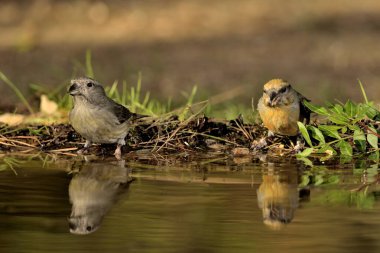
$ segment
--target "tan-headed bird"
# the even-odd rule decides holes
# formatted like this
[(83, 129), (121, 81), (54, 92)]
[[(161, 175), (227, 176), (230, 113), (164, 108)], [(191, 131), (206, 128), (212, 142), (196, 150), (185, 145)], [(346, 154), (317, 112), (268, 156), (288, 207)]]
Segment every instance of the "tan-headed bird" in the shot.
[(86, 139), (84, 149), (86, 149), (93, 143), (118, 143), (114, 154), (117, 159), (121, 159), (121, 148), (125, 143), (125, 138), (128, 133), (132, 119), (141, 117), (142, 116), (131, 112), (125, 107), (117, 103), (107, 96), (102, 85), (93, 79), (85, 77), (83, 77), (71, 80), (71, 85), (68, 92), (73, 97), (74, 105), (69, 115), (69, 119), (72, 126), (80, 135)]
[(258, 105), (258, 110), (265, 127), (269, 129), (269, 135), (276, 134), (291, 136), (296, 136), (299, 130), (298, 128), (297, 121), (305, 122), (309, 122), (310, 116), (310, 110), (302, 103), (305, 101), (311, 101), (292, 88), (288, 82), (282, 79), (272, 79), (264, 85), (263, 91), (263, 95), (260, 99)]

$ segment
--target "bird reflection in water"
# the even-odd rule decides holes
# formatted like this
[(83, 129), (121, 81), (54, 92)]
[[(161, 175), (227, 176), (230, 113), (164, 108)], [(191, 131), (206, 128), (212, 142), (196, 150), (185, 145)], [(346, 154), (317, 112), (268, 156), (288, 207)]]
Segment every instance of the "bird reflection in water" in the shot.
[(262, 209), (263, 221), (268, 227), (275, 229), (280, 229), (293, 220), (295, 212), (299, 205), (299, 201), (308, 201), (311, 192), (306, 188), (302, 189), (298, 189), (298, 169), (293, 167), (285, 170), (276, 170), (272, 164), (269, 164), (268, 168), (263, 173), (262, 177), (263, 180), (257, 191), (258, 205)]
[(74, 234), (80, 234), (82, 235), (91, 233), (97, 230), (101, 224), (104, 217), (116, 202), (121, 194), (126, 192), (132, 180), (128, 173), (128, 169), (124, 165), (124, 161), (119, 161), (117, 164), (109, 163), (85, 162), (79, 172), (72, 179), (69, 186), (69, 195), (72, 206), (71, 214), (68, 220), (70, 232)]

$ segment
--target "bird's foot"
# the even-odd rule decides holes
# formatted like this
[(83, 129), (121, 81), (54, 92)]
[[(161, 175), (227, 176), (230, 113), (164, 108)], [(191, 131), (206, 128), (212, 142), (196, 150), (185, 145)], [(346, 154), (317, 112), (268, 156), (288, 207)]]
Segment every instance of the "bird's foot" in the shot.
[(117, 160), (121, 160), (121, 145), (119, 144), (117, 144), (117, 148), (115, 149), (114, 156), (115, 156)]

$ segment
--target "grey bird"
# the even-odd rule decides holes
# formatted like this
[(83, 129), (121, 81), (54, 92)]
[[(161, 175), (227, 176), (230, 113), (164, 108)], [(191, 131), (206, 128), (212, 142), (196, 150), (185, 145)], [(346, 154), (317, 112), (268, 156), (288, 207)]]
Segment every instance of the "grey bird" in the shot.
[(114, 154), (117, 159), (121, 159), (121, 148), (125, 143), (125, 138), (128, 133), (131, 124), (131, 120), (139, 118), (143, 116), (131, 112), (125, 107), (117, 103), (107, 96), (102, 85), (93, 79), (86, 77), (82, 77), (71, 80), (71, 85), (68, 92), (73, 98), (74, 105), (69, 114), (69, 119), (72, 126), (86, 141), (84, 148), (79, 151), (80, 154), (89, 147), (93, 143), (118, 143)]

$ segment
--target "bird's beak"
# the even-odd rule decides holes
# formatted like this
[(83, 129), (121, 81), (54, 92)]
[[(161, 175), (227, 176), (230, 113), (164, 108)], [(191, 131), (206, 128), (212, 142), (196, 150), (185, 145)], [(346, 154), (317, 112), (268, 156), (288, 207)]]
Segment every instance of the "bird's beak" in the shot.
[(276, 102), (276, 100), (278, 93), (277, 93), (274, 91), (269, 94), (270, 101), (270, 105), (273, 106), (274, 106), (274, 105)]
[(81, 94), (80, 93), (80, 92), (78, 88), (79, 88), (78, 84), (74, 83), (70, 86), (70, 87), (68, 91), (69, 94), (73, 96)]

